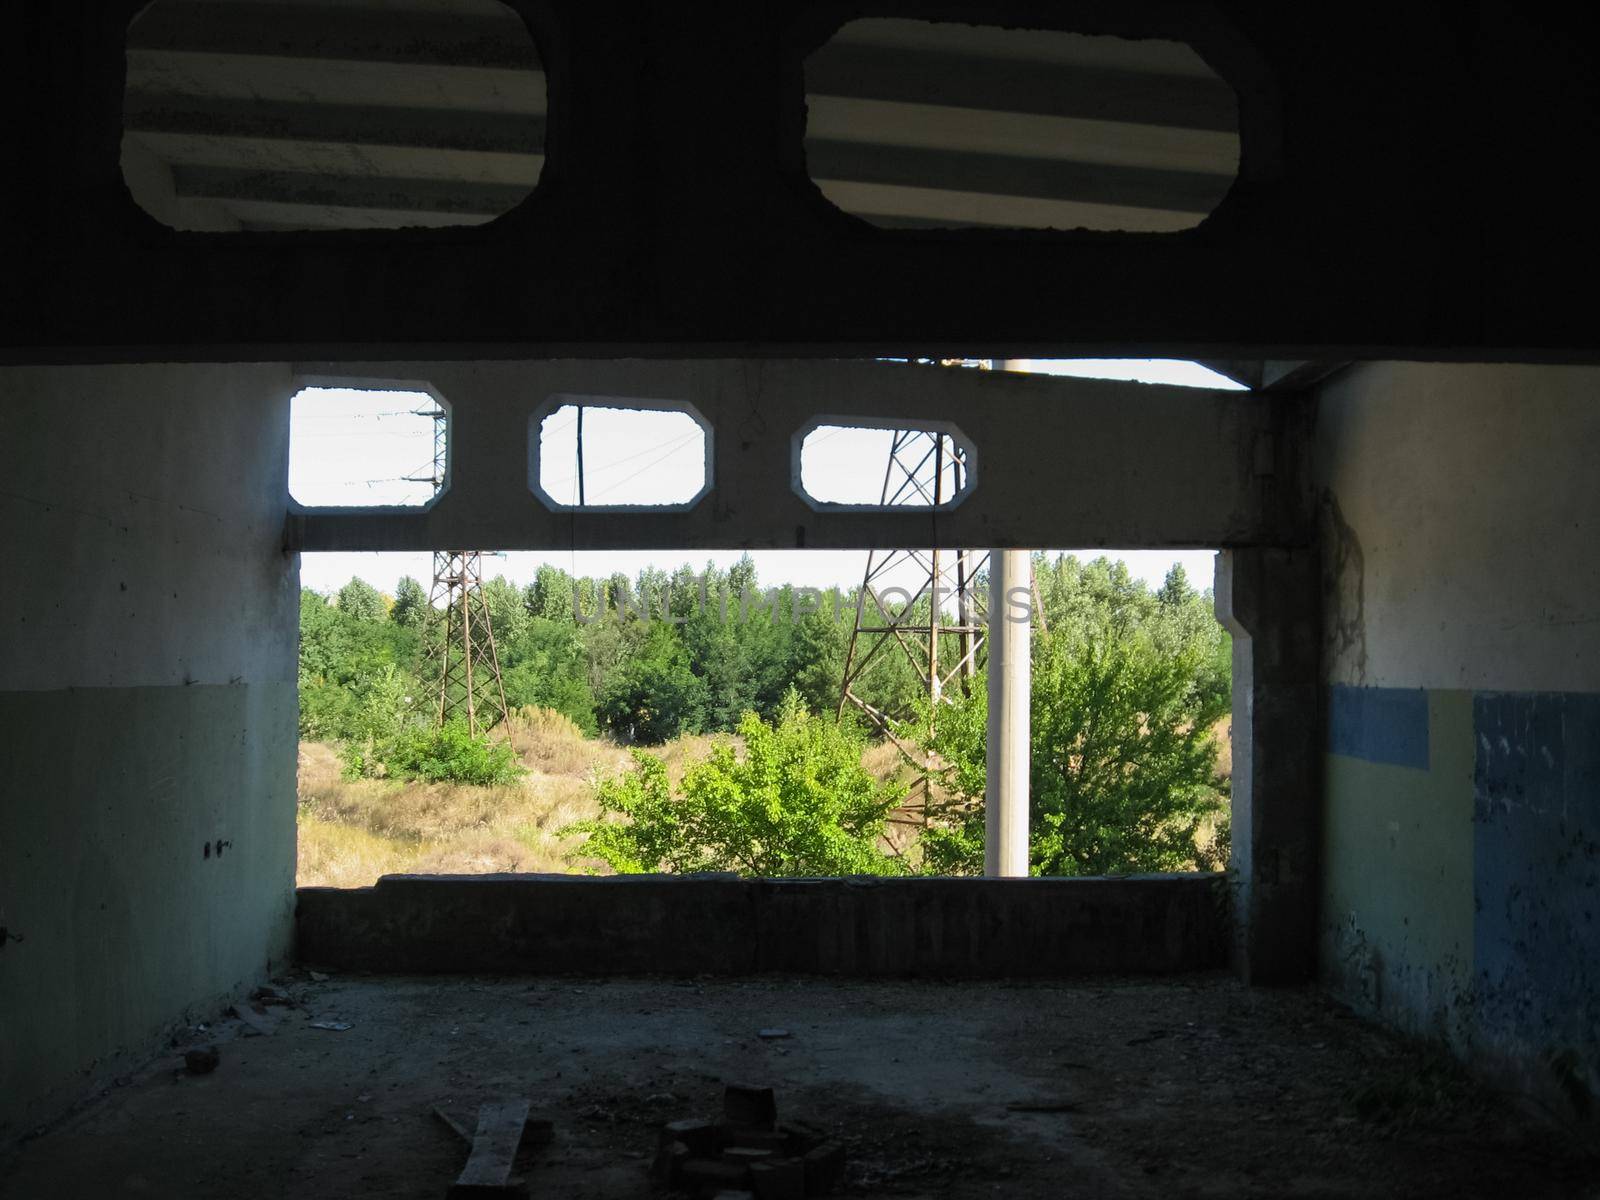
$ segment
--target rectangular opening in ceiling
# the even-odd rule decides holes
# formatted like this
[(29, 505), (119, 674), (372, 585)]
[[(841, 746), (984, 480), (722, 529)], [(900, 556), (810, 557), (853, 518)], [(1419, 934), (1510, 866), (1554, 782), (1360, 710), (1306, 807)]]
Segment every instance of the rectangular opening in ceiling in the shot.
[(518, 13), (496, 0), (443, 0), (436, 4), (278, 4), (216, 0), (154, 0), (128, 26), (122, 153), (123, 177), (139, 207), (172, 229), (204, 231), (378, 229), (482, 224), (516, 207), (531, 194), (542, 172), (547, 107), (545, 75), (531, 34)]
[(1195, 227), (1222, 202), (1240, 167), (1238, 100), (1234, 91), (1192, 48), (1179, 42), (895, 18), (850, 21), (805, 61), (806, 157), (812, 180), (837, 208), (884, 228), (969, 227), (1171, 232)]

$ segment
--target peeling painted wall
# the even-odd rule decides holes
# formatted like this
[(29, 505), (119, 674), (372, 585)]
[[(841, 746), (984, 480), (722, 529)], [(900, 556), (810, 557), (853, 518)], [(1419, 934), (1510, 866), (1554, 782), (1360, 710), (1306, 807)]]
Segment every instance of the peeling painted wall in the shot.
[(42, 1121), (152, 1053), (172, 1022), (209, 1016), (288, 953), (293, 903), (297, 572), (281, 548), (286, 493), (289, 374), (281, 367), (144, 366), (0, 370), (0, 444), (13, 450), (0, 500), (5, 570), (0, 577), (0, 693), (0, 923), (17, 937), (0, 949), (0, 1143)]
[(1338, 376), (1320, 395), (1315, 452), (1321, 500), (1327, 728), (1321, 959), (1323, 976), (1350, 999), (1407, 1029), (1441, 1038), (1492, 1074), (1578, 1116), (1600, 1118), (1600, 542), (1600, 369), (1375, 363)]

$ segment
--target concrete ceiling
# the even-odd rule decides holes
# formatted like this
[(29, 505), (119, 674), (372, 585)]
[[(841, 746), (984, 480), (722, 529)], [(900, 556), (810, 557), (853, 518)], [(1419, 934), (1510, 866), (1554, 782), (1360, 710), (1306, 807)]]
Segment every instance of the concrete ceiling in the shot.
[[(543, 67), (522, 19), (496, 0), (157, 0), (130, 26), (123, 147), (125, 175), (142, 206), (168, 224), (188, 229), (357, 229), (482, 223), (516, 206), (534, 188), (542, 168), (547, 106)], [(1236, 96), (1193, 51), (1179, 44), (872, 18), (851, 23), (806, 62), (807, 160), (822, 193), (843, 209), (886, 227), (972, 225), (1165, 231), (1192, 227), (1219, 203), (1239, 168)]]

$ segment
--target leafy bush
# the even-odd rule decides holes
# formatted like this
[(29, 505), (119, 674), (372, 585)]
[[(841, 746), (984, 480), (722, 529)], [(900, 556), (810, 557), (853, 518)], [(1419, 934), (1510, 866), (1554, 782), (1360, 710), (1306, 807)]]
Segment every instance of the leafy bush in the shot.
[(1165, 655), (1139, 636), (1073, 646), (1047, 642), (1035, 670), (1032, 788), (1035, 818), (1032, 857), (1041, 874), (1076, 875), (1189, 869), (1197, 858), (1196, 835), (1202, 820), (1220, 807), (1212, 718), (1194, 692), (1198, 666), (1187, 654)]
[(350, 777), (382, 777), (427, 782), (451, 782), (488, 786), (507, 784), (524, 773), (507, 741), (491, 741), (487, 735), (472, 735), (463, 722), (453, 722), (437, 728), (413, 724), (403, 726), (388, 736), (363, 742), (348, 742), (340, 751)]
[(900, 873), (902, 864), (879, 849), (886, 817), (897, 801), (896, 789), (878, 784), (860, 763), (866, 740), (858, 729), (809, 714), (792, 690), (773, 724), (747, 712), (737, 727), (744, 744), (742, 757), (731, 743), (716, 744), (707, 758), (686, 769), (677, 796), (673, 795), (665, 762), (647, 752), (634, 751), (635, 769), (597, 783), (596, 796), (605, 817), (568, 826), (564, 834), (587, 834), (581, 853), (601, 859), (621, 873), (729, 870), (753, 876), (819, 876)]
[[(1203, 822), (1220, 812), (1224, 785), (1217, 775), (1217, 749), (1212, 729), (1228, 707), (1228, 679), (1216, 669), (1220, 631), (1177, 571), (1156, 597), (1099, 562), (1080, 566), (1066, 558), (1048, 578), (1067, 596), (1034, 646), (1031, 700), (1030, 871), (1043, 875), (1091, 875), (1225, 866), (1228, 830), (1221, 821), (1208, 845), (1196, 845)], [(980, 679), (970, 695), (939, 706), (931, 735), (925, 705), (919, 730), (906, 730), (936, 757), (936, 784), (959, 799), (922, 836), (923, 868), (931, 873), (977, 874), (983, 866), (987, 691)]]

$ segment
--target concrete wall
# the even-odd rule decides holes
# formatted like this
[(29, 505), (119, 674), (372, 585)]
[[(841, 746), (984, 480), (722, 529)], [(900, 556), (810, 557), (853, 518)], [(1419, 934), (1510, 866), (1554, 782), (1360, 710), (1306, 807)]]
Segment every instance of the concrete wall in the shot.
[(168, 1024), (191, 1014), (200, 1019), (257, 979), (289, 949), (293, 905), (297, 571), (281, 550), (286, 493), (289, 375), (282, 367), (155, 366), (0, 370), (0, 442), (7, 454), (7, 479), (1, 484), (0, 661), (0, 923), (17, 936), (0, 950), (0, 1142), (55, 1113), (107, 1077), (154, 1050)]
[(1600, 1100), (1600, 369), (1382, 364), (1353, 369), (1333, 381), (1320, 396), (1315, 452), (1322, 496), (1327, 732), (1321, 923), (1322, 971), (1339, 991), (1405, 1027), (1442, 1038), (1504, 1079), (1578, 1111)]
[(558, 876), (386, 876), (370, 889), (302, 888), (298, 906), (298, 955), (306, 963), (344, 970), (696, 975), (770, 972), (851, 976), (1058, 977), (1086, 973), (1160, 973), (1218, 968), (1226, 962), (1228, 905), (1221, 875), (1191, 874), (1108, 879), (937, 879), (933, 878), (755, 879), (650, 875), (591, 878)]

